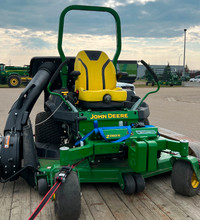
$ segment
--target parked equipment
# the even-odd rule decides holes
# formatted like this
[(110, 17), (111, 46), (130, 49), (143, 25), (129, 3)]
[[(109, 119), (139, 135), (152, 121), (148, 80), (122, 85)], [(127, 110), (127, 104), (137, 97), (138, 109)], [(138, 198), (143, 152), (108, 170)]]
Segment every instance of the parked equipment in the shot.
[[(162, 68), (156, 68), (152, 70), (156, 73), (156, 74), (158, 78), (160, 86), (161, 85), (173, 86), (176, 85), (181, 85), (182, 81), (182, 80), (180, 76), (179, 77), (176, 71), (171, 69), (170, 65), (168, 64), (164, 69)], [(147, 80), (146, 85), (150, 84), (151, 83), (153, 87), (155, 84), (155, 82), (148, 70), (145, 71), (145, 76)]]
[(30, 82), (31, 78), (29, 76), (29, 66), (20, 67), (18, 66), (7, 66), (4, 64), (0, 64), (0, 84), (8, 84), (9, 87), (16, 88), (20, 86), (21, 84), (26, 85)]
[[(130, 194), (141, 192), (145, 189), (145, 178), (167, 172), (172, 170), (172, 186), (176, 192), (189, 196), (197, 194), (199, 190), (200, 173), (198, 160), (194, 157), (188, 155), (188, 142), (184, 140), (176, 141), (165, 138), (160, 135), (157, 127), (148, 124), (149, 106), (143, 101), (152, 93), (158, 92), (160, 87), (156, 75), (144, 61), (140, 61), (152, 75), (157, 85), (157, 90), (147, 93), (143, 99), (136, 96), (133, 91), (116, 88), (116, 67), (121, 48), (121, 35), (120, 18), (114, 9), (104, 7), (71, 5), (61, 12), (58, 39), (58, 50), (61, 57), (36, 57), (31, 60), (30, 68), (32, 79), (10, 110), (4, 131), (4, 135), (1, 139), (0, 163), (1, 171), (1, 181), (14, 180), (20, 176), (24, 178), (30, 185), (36, 187), (41, 195), (45, 195), (51, 186), (55, 207), (55, 212), (58, 219), (78, 219), (81, 209), (80, 183), (89, 182), (107, 182), (118, 183), (125, 194)], [(110, 13), (115, 19), (117, 31), (116, 37), (117, 47), (112, 63), (104, 52), (83, 50), (78, 53), (74, 62), (73, 58), (65, 56), (62, 45), (64, 21), (65, 15), (72, 10), (106, 12)], [(29, 116), (31, 111), (39, 96), (44, 90), (44, 110), (36, 115), (35, 140)]]

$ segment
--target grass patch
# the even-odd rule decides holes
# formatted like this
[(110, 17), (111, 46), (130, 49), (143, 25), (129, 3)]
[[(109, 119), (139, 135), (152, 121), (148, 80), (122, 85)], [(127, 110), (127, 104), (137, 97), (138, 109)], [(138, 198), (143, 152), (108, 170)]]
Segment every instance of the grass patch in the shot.
[[(0, 88), (11, 88), (6, 84), (0, 84)], [(17, 88), (25, 88), (26, 86), (22, 84), (21, 83), (20, 87)]]
[(9, 88), (7, 84), (0, 84), (0, 88)]

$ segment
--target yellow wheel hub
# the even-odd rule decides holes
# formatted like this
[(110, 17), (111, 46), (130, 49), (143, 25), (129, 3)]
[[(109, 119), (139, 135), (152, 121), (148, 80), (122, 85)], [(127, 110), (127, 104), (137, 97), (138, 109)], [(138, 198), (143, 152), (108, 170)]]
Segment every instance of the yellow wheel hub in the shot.
[(19, 83), (18, 79), (14, 78), (12, 79), (11, 79), (10, 83), (11, 85), (15, 86)]
[(55, 200), (56, 196), (55, 197), (55, 192), (52, 197), (53, 197), (53, 200)]
[(191, 183), (193, 188), (197, 188), (198, 187), (200, 183), (197, 178), (195, 173), (194, 172), (192, 176)]

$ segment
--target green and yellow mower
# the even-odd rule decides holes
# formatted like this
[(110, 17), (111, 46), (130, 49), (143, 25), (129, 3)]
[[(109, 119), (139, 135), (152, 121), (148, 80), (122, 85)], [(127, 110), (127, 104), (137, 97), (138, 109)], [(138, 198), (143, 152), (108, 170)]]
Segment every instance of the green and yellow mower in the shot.
[[(157, 89), (147, 94), (143, 98), (137, 97), (133, 91), (116, 88), (117, 79), (124, 74), (116, 71), (117, 63), (121, 50), (121, 34), (120, 19), (117, 13), (111, 8), (92, 6), (73, 5), (64, 9), (60, 17), (58, 40), (58, 51), (61, 57), (33, 57), (30, 63), (30, 70), (32, 79), (16, 101), (10, 110), (3, 134), (0, 140), (0, 168), (1, 182), (12, 181), (20, 177), (24, 178), (31, 186), (36, 188), (41, 195), (49, 195), (54, 201), (57, 219), (78, 219), (81, 211), (81, 203), (80, 184), (101, 182), (112, 183), (117, 183), (126, 195), (141, 192), (145, 189), (145, 178), (172, 171), (172, 176), (171, 180), (173, 189), (178, 193), (188, 196), (192, 196), (198, 193), (200, 187), (199, 183), (200, 179), (199, 161), (188, 153), (188, 141), (184, 140), (177, 141), (165, 138), (159, 134), (158, 128), (149, 124), (148, 118), (149, 114), (149, 107), (144, 101), (149, 94), (157, 92), (160, 88), (157, 77), (150, 67), (144, 61), (140, 61), (149, 71), (157, 84)], [(76, 57), (66, 56), (63, 51), (63, 32), (65, 15), (71, 10), (94, 11), (98, 13), (106, 12), (112, 15), (116, 24), (116, 51), (113, 58), (109, 59), (105, 52), (89, 50), (83, 47)], [(34, 136), (29, 116), (34, 105), (42, 92), (44, 92), (44, 109), (36, 115)], [(53, 188), (50, 195), (48, 190)]]

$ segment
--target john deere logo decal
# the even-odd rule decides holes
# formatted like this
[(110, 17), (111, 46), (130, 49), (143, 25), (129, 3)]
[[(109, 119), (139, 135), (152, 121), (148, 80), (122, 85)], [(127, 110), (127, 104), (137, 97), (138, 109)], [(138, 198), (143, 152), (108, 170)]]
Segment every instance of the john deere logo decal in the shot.
[(93, 113), (90, 119), (117, 119), (124, 118), (128, 118), (128, 114), (127, 113), (125, 114), (114, 114), (108, 113), (110, 114), (100, 115), (94, 115)]

